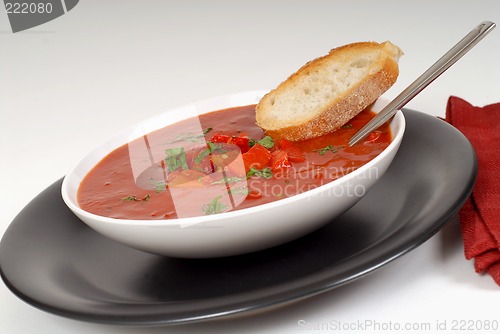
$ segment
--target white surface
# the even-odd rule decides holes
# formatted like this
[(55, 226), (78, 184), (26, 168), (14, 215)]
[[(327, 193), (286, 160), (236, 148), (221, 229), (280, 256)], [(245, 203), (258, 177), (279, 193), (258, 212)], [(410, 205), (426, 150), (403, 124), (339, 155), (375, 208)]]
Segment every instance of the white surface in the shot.
[[(370, 40), (380, 41), (391, 40), (406, 52), (400, 63), (401, 74), (397, 83), (386, 95), (390, 97), (397, 94), (483, 19), (500, 23), (500, 5), (499, 1), (344, 1), (102, 1), (82, 0), (71, 12), (55, 20), (24, 32), (12, 34), (4, 9), (0, 11), (0, 100), (1, 172), (0, 231), (1, 235), (19, 211), (41, 191), (64, 175), (82, 155), (125, 127), (172, 107), (212, 96), (275, 86), (308, 60), (326, 53), (330, 48), (355, 41)], [(38, 310), (19, 300), (4, 285), (0, 284), (0, 333), (179, 333), (210, 332), (215, 333), (260, 332), (272, 333), (341, 332), (333, 327), (341, 322), (357, 333), (390, 332), (389, 325), (424, 327), (428, 324), (434, 333), (453, 333), (453, 321), (478, 321), (499, 319), (500, 291), (490, 277), (475, 275), (472, 262), (465, 260), (458, 226), (455, 222), (417, 249), (374, 273), (354, 283), (272, 312), (240, 319), (166, 328), (129, 328), (91, 324), (58, 317)], [(434, 115), (444, 116), (447, 98), (452, 94), (461, 97), (478, 106), (500, 101), (500, 27), (494, 31), (407, 106)], [(367, 321), (375, 323), (380, 329), (357, 327)], [(329, 324), (333, 326), (322, 331), (316, 328)]]

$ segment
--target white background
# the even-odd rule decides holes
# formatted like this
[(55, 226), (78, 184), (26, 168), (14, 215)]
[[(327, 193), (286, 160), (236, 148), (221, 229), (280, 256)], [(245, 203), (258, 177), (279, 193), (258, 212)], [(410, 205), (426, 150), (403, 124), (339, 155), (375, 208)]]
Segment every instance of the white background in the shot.
[[(398, 82), (384, 95), (390, 98), (396, 95), (481, 21), (490, 20), (500, 24), (500, 1), (484, 1), (392, 1), (388, 0), (366, 1), (108, 1), (82, 0), (72, 11), (53, 21), (26, 31), (12, 34), (5, 10), (0, 9), (0, 149), (1, 165), (0, 236), (25, 205), (44, 189), (63, 176), (82, 155), (123, 128), (175, 106), (217, 95), (257, 89), (271, 89), (308, 60), (327, 53), (330, 48), (357, 41), (392, 41), (404, 50)], [(0, 287), (0, 333), (191, 333), (195, 332), (224, 333), (248, 332), (289, 333), (321, 332), (310, 328), (336, 322), (347, 323), (370, 320), (388, 327), (390, 322), (415, 326), (430, 324), (435, 333), (451, 332), (452, 320), (499, 320), (500, 290), (490, 277), (475, 274), (472, 262), (463, 258), (463, 247), (457, 222), (453, 222), (421, 247), (366, 277), (348, 285), (278, 310), (244, 318), (165, 328), (132, 328), (84, 323), (52, 315), (36, 309), (18, 299), (1, 282)], [(436, 116), (444, 116), (447, 98), (453, 94), (480, 106), (500, 101), (500, 28), (497, 28), (461, 60), (406, 106)], [(436, 321), (446, 322), (447, 330), (438, 331)], [(372, 332), (369, 328), (356, 328), (355, 333)], [(308, 324), (304, 327), (299, 325), (300, 319)]]

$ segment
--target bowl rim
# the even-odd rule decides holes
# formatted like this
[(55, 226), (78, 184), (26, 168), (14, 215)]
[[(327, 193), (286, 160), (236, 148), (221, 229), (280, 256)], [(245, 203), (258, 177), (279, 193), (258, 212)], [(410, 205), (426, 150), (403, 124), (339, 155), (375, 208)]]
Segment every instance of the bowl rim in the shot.
[[(73, 166), (64, 177), (61, 187), (61, 194), (64, 202), (74, 213), (96, 221), (100, 221), (107, 224), (124, 225), (140, 225), (145, 227), (166, 226), (177, 226), (186, 227), (195, 226), (202, 223), (207, 223), (230, 219), (286, 205), (312, 197), (346, 182), (362, 174), (379, 163), (391, 152), (398, 147), (402, 140), (406, 126), (406, 120), (400, 109), (389, 122), (399, 122), (399, 126), (390, 143), (380, 154), (359, 168), (337, 179), (310, 190), (271, 202), (247, 208), (210, 215), (179, 218), (173, 219), (125, 219), (108, 217), (95, 214), (82, 209), (78, 204), (73, 201), (70, 195), (69, 186), (71, 180), (79, 166), (97, 152), (101, 148), (121, 135), (128, 133), (139, 126), (161, 116), (182, 108), (247, 95), (256, 95), (261, 97), (269, 91), (265, 90), (253, 90), (229, 94), (219, 95), (169, 108), (164, 111), (136, 123), (111, 136), (81, 157)], [(157, 130), (194, 116), (208, 113), (216, 110), (197, 110), (195, 115), (187, 115), (159, 125)], [(378, 106), (375, 111), (379, 112), (383, 106), (387, 105), (389, 100), (381, 96), (371, 106)], [(233, 105), (229, 105), (220, 109), (238, 107), (238, 104)], [(128, 143), (129, 140), (123, 142), (115, 148)], [(112, 152), (106, 149), (105, 156)]]

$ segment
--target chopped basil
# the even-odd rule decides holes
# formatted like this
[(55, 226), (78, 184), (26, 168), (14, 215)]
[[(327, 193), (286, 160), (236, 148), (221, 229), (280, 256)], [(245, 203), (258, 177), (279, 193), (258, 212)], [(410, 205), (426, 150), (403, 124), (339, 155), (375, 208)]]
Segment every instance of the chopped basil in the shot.
[(272, 148), (274, 145), (274, 140), (269, 136), (265, 136), (265, 137), (258, 141), (255, 140), (250, 138), (248, 143), (249, 147), (253, 147), (257, 143), (267, 148), (268, 149)]
[(203, 135), (199, 135), (195, 136), (191, 135), (187, 135), (183, 136), (179, 136), (175, 138), (178, 139), (175, 141), (186, 141), (196, 143), (201, 142), (201, 137), (202, 139)]
[(228, 207), (219, 201), (222, 199), (222, 196), (220, 195), (210, 201), (210, 203), (203, 205), (202, 209), (205, 214), (206, 215), (210, 215), (220, 213), (224, 211), (224, 210)]
[(135, 196), (127, 196), (125, 197), (124, 197), (120, 200), (125, 201), (139, 201), (139, 199)]
[(152, 187), (153, 187), (157, 194), (158, 193), (159, 193), (166, 189), (166, 183), (163, 181), (156, 181), (152, 178), (150, 178), (150, 183)]
[(198, 155), (194, 160), (194, 161), (196, 164), (200, 164), (203, 159), (204, 158), (210, 154), (211, 151), (208, 147), (208, 149), (201, 151)]
[(267, 148), (268, 149), (272, 148), (274, 146), (274, 142), (273, 138), (269, 136), (265, 136), (265, 137), (258, 141), (257, 143)]
[(209, 128), (204, 129), (202, 134), (195, 135), (191, 132), (184, 134), (180, 135), (176, 135), (175, 140), (166, 143), (169, 144), (182, 141), (195, 142), (201, 142), (202, 138), (209, 132), (214, 129), (211, 127), (207, 127)]
[(319, 152), (320, 155), (324, 155), (325, 154), (329, 151), (333, 152), (334, 153), (338, 153), (338, 150), (342, 148), (344, 148), (344, 146), (337, 146), (329, 145), (321, 149), (313, 150), (315, 152)]
[(220, 151), (218, 152), (223, 153), (227, 151), (222, 149), (222, 144), (215, 144), (211, 142), (207, 142), (208, 148), (200, 152), (196, 158), (195, 157), (194, 161), (196, 164), (200, 164), (203, 159), (211, 153), (215, 151)]
[(155, 184), (155, 191), (158, 193), (162, 192), (166, 187), (166, 183), (164, 181), (160, 181)]
[(271, 179), (272, 177), (272, 169), (269, 167), (264, 168), (260, 170), (256, 169), (257, 168), (251, 167), (246, 176), (249, 178), (254, 175), (256, 175), (267, 179)]
[(187, 161), (186, 154), (183, 147), (179, 147), (181, 148), (170, 148), (165, 150), (166, 155), (165, 162), (168, 168), (169, 172), (172, 172), (180, 168), (184, 170), (189, 168), (187, 164)]
[(121, 200), (124, 201), (148, 201), (150, 197), (150, 195), (148, 194), (142, 199), (140, 199), (135, 196), (127, 196), (122, 198)]
[(247, 196), (250, 192), (248, 188), (247, 187), (244, 187), (240, 188), (232, 188), (229, 190), (228, 191), (229, 194), (239, 194)]
[(244, 180), (246, 179), (242, 178), (234, 176), (235, 177), (224, 177), (220, 180), (218, 180), (211, 183), (213, 184), (219, 184), (232, 183), (236, 183)]
[(353, 126), (353, 124), (351, 123), (347, 124), (346, 124), (341, 127), (341, 128), (346, 129), (354, 127)]

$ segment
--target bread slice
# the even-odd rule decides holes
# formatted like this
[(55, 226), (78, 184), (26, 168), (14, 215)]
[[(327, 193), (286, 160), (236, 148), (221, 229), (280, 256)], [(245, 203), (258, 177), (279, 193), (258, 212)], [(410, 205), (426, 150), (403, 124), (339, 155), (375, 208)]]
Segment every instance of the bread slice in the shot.
[(354, 43), (333, 49), (326, 55), (309, 62), (261, 99), (256, 108), (256, 117), (257, 125), (264, 129), (270, 136), (295, 141), (316, 137), (334, 131), (343, 125), (372, 103), (390, 87), (395, 83), (399, 73), (398, 60), (403, 53), (400, 48), (387, 41), (383, 43), (369, 42)]

